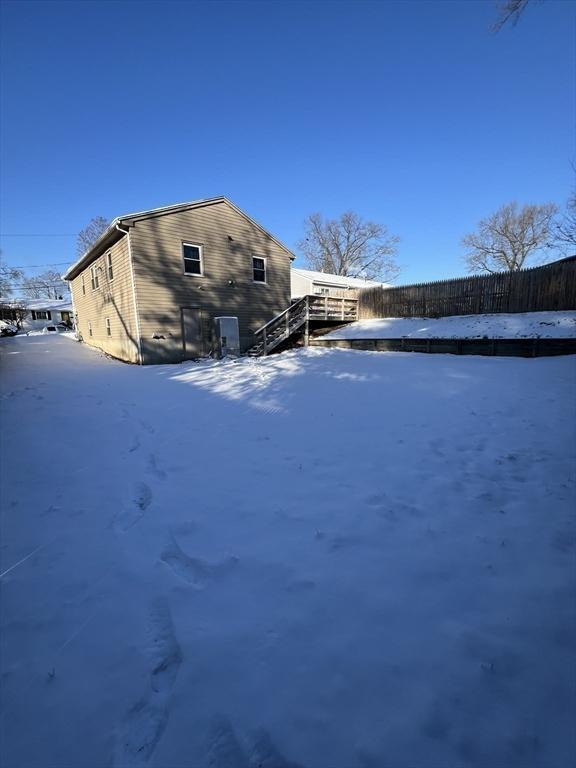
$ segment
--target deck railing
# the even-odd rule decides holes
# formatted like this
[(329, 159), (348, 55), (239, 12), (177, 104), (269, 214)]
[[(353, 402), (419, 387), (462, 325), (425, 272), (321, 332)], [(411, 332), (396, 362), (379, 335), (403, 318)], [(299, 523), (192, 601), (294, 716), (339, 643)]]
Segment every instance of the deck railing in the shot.
[(267, 323), (255, 331), (256, 342), (249, 352), (253, 355), (266, 355), (277, 346), (299, 330), (304, 326), (305, 341), (308, 341), (310, 321), (344, 322), (354, 322), (358, 316), (358, 300), (354, 298), (330, 296), (307, 295), (294, 303)]

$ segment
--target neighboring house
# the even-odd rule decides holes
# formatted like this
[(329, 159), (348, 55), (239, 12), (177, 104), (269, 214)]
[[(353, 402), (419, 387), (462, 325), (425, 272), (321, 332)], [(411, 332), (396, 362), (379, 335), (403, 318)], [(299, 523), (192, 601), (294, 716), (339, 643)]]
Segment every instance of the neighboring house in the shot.
[(387, 285), (384, 283), (332, 274), (307, 270), (293, 267), (291, 271), (291, 298), (295, 299), (307, 295), (341, 295), (343, 291)]
[(226, 198), (218, 197), (130, 214), (116, 218), (98, 240), (64, 275), (71, 288), (78, 332), (85, 342), (123, 360), (143, 364), (175, 362), (205, 356), (215, 349), (215, 317), (238, 317), (241, 351), (254, 345), (254, 331), (290, 305), (290, 264), (294, 256), (287, 248)]
[(73, 311), (72, 304), (70, 299), (51, 299), (43, 298), (41, 299), (25, 299), (14, 303), (27, 310), (26, 314), (22, 322), (22, 330), (26, 331), (42, 329), (51, 323), (65, 323), (72, 328), (73, 316)]

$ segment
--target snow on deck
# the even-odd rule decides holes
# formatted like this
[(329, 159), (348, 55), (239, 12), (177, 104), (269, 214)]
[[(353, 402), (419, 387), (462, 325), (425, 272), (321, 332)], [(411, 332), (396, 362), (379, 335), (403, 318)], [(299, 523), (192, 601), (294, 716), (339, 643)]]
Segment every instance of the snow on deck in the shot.
[(445, 338), (576, 338), (576, 311), (564, 311), (562, 312), (545, 312), (451, 316), (436, 319), (428, 318), (389, 318), (358, 321), (322, 337), (334, 339)]
[(564, 768), (576, 755), (575, 612), (575, 478), (576, 358), (488, 358), (310, 349), (259, 359), (141, 368), (116, 362), (65, 338), (38, 337), (1, 339), (1, 610), (2, 766), (226, 768), (382, 768)]

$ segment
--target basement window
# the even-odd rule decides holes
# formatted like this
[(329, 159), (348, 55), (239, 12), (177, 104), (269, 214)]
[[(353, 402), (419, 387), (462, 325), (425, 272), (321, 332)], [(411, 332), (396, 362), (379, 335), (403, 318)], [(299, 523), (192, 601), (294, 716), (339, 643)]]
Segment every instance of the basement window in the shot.
[(109, 318), (106, 318), (105, 322), (106, 324), (106, 330), (107, 336), (111, 336), (111, 323)]
[(183, 252), (184, 268), (184, 273), (187, 274), (202, 276), (203, 272), (202, 267), (202, 246), (190, 243), (182, 243)]
[(88, 325), (88, 331), (89, 337), (93, 337), (91, 336), (93, 335), (91, 322), (89, 320)]
[(266, 259), (259, 257), (252, 257), (253, 281), (259, 283), (266, 283)]
[(107, 260), (107, 272), (109, 281), (112, 281), (114, 278), (112, 262), (112, 256), (110, 252), (109, 254), (108, 252), (106, 262)]

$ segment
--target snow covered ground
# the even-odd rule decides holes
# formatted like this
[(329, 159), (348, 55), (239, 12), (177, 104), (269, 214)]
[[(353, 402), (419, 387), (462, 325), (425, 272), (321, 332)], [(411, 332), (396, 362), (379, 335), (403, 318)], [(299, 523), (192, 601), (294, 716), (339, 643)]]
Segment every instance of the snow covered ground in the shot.
[(2, 499), (0, 582), (2, 733), (2, 768), (111, 768), (149, 766), (156, 768), (567, 768), (576, 756), (575, 458), (576, 358), (529, 359), (465, 357), (308, 349), (267, 358), (143, 368), (124, 365), (63, 337), (1, 339)]
[(348, 339), (393, 338), (566, 338), (576, 338), (576, 310), (562, 312), (545, 312), (451, 316), (436, 319), (428, 318), (390, 318), (358, 321), (333, 332), (322, 338)]

